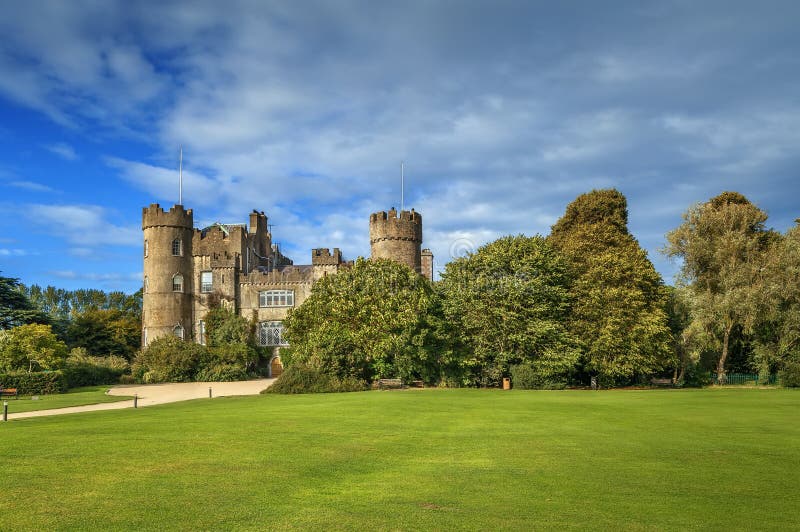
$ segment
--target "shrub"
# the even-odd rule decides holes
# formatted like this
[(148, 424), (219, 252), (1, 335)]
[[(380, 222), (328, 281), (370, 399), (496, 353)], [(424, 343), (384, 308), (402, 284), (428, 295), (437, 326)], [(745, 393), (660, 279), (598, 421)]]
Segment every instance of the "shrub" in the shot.
[(139, 382), (148, 383), (175, 382), (193, 382), (197, 373), (201, 366), (201, 362), (207, 355), (206, 348), (202, 345), (184, 341), (174, 336), (165, 336), (156, 339), (138, 354), (133, 366), (133, 375)]
[(550, 376), (543, 376), (541, 371), (539, 371), (530, 364), (521, 364), (510, 367), (513, 388), (524, 389), (565, 389), (566, 383), (553, 378)]
[(330, 393), (363, 391), (368, 388), (366, 382), (352, 377), (338, 377), (318, 368), (303, 364), (294, 364), (286, 369), (274, 383), (262, 393), (296, 394), (311, 393)]
[(779, 373), (779, 378), (782, 385), (786, 387), (800, 387), (800, 362), (790, 361), (788, 360), (784, 362), (782, 370)]
[(233, 364), (219, 363), (205, 367), (198, 372), (195, 378), (196, 381), (205, 382), (227, 382), (245, 380), (249, 377), (244, 368)]
[(75, 387), (117, 383), (122, 375), (130, 371), (130, 366), (126, 359), (117, 356), (101, 357), (95, 357), (89, 356), (85, 348), (79, 347), (72, 350), (67, 360), (63, 371), (69, 388)]
[(66, 378), (61, 371), (48, 371), (46, 372), (19, 372), (0, 374), (0, 385), (4, 388), (16, 388), (19, 395), (30, 395), (63, 393), (67, 391), (68, 387)]

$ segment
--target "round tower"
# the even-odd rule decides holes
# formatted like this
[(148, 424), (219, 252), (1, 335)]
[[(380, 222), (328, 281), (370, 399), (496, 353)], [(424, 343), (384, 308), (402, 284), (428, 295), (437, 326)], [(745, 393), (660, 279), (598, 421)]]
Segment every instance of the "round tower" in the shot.
[(383, 211), (371, 214), (369, 230), (370, 234), (371, 258), (387, 258), (406, 265), (420, 274), (421, 270), (422, 216), (413, 210), (400, 212), (398, 218), (398, 212), (393, 208), (387, 212)]
[(142, 342), (144, 347), (156, 338), (171, 334), (188, 340), (192, 330), (192, 295), (194, 291), (192, 256), (193, 214), (191, 209), (187, 210), (181, 205), (175, 205), (166, 213), (157, 203), (143, 209), (142, 227), (144, 235), (144, 282), (142, 319), (143, 323)]

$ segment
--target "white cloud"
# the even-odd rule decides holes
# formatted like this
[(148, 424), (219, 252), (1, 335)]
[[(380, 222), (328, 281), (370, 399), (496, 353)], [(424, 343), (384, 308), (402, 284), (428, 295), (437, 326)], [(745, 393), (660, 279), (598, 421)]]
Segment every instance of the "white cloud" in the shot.
[(71, 161), (75, 161), (79, 159), (78, 155), (75, 151), (73, 147), (65, 143), (58, 143), (50, 145), (44, 147), (51, 152), (66, 160)]
[(31, 181), (21, 180), (16, 181), (11, 181), (6, 185), (13, 187), (27, 190), (35, 192), (54, 192), (54, 189), (46, 185), (39, 183)]
[(116, 225), (110, 219), (110, 212), (102, 207), (90, 205), (59, 205), (31, 204), (25, 209), (26, 215), (32, 222), (51, 233), (59, 236), (68, 242), (80, 248), (96, 248), (109, 245), (116, 246), (130, 246), (139, 245), (141, 241), (141, 227), (128, 225)]

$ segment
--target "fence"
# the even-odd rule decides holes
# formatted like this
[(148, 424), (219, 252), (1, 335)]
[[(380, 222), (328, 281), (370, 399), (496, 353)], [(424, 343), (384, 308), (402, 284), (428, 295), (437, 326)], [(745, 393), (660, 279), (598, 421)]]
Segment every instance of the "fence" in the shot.
[(721, 381), (716, 373), (712, 373), (712, 383), (719, 385), (772, 385), (777, 384), (777, 375), (773, 374), (766, 377), (760, 376), (754, 373), (726, 373), (724, 381)]

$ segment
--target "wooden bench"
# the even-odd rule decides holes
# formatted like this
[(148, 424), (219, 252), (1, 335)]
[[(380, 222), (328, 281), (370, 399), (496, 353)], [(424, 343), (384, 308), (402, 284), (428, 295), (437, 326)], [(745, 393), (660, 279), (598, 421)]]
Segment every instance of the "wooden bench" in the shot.
[(379, 379), (376, 384), (376, 387), (381, 390), (388, 389), (399, 389), (403, 387), (402, 379)]
[(15, 388), (0, 388), (0, 397), (11, 397), (18, 398), (18, 390)]
[(670, 378), (651, 378), (651, 386), (668, 387), (673, 387), (675, 382)]

